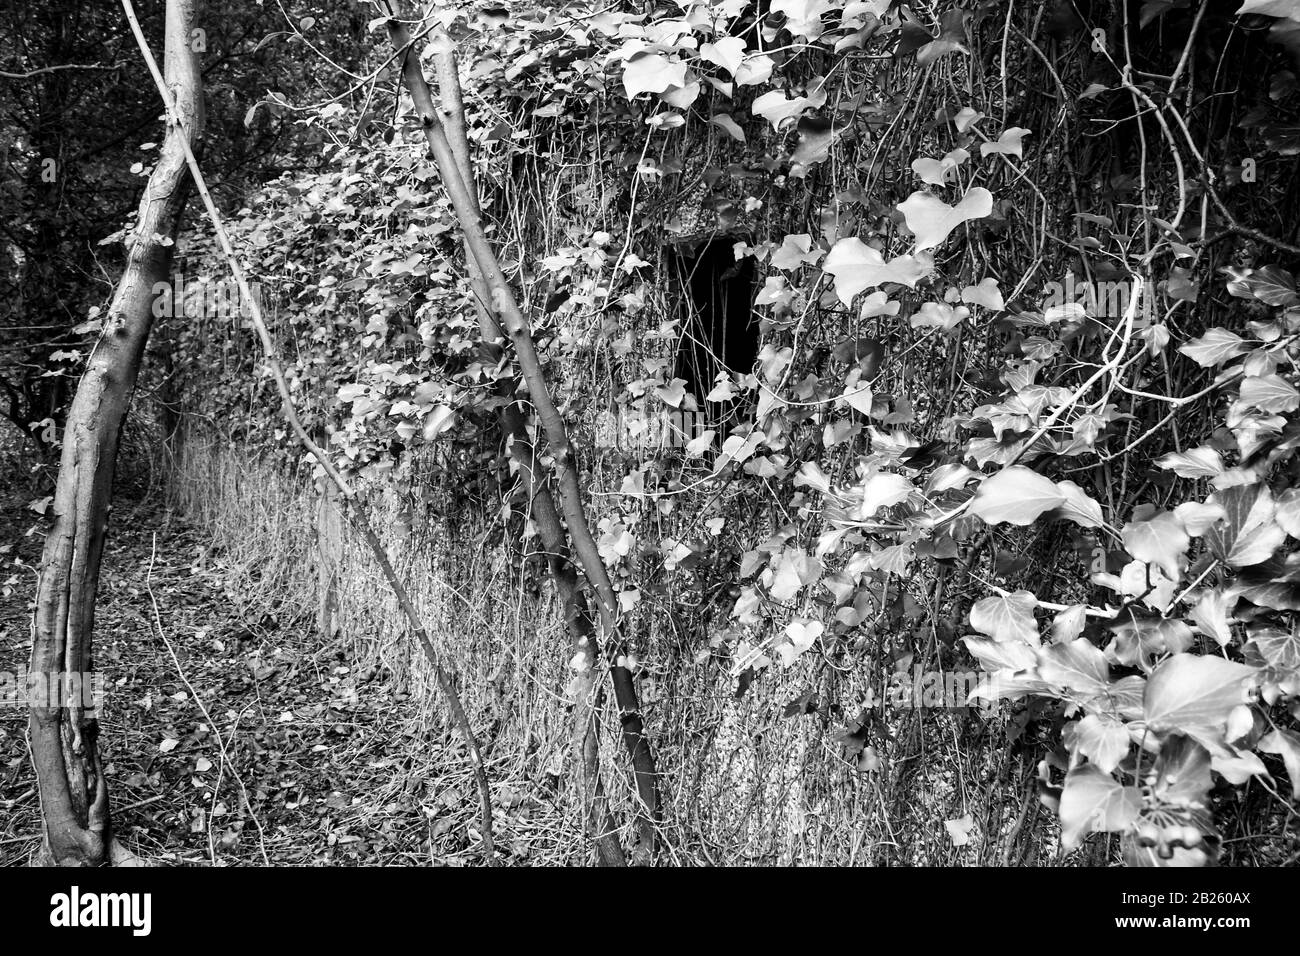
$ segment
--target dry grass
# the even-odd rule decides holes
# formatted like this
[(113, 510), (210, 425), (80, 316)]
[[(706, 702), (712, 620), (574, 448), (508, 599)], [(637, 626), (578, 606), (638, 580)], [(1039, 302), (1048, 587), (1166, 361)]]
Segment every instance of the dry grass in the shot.
[[(665, 859), (678, 864), (987, 864), (1046, 861), (1048, 820), (1030, 795), (1033, 761), (1006, 746), (1005, 718), (951, 710), (885, 709), (871, 739), (882, 757), (880, 770), (860, 773), (838, 737), (880, 676), (878, 647), (865, 648), (858, 667), (826, 658), (801, 661), (786, 672), (771, 667), (740, 697), (727, 662), (707, 652), (714, 620), (692, 614), (671, 595), (637, 613), (632, 629), (644, 664), (640, 690), (665, 790)], [(573, 865), (586, 859), (579, 809), (566, 786), (571, 727), (564, 697), (568, 648), (557, 604), (503, 540), (492, 514), (464, 509), (451, 518), (425, 496), (421, 508), (374, 488), (371, 508), (434, 640), (458, 672), (466, 707), (485, 751), (498, 813), (499, 839), (519, 861)], [(170, 485), (176, 507), (211, 536), (211, 550), (228, 574), (227, 590), (250, 621), (272, 613), (318, 650), (341, 643), (355, 668), (371, 668), (396, 686), (402, 733), (413, 741), (402, 770), (367, 797), (367, 807), (384, 808), (397, 793), (419, 793), (436, 835), (461, 833), (474, 822), (468, 763), (444, 724), (443, 705), (422, 659), (404, 637), (400, 614), (364, 549), (345, 533), (338, 567), (338, 632), (331, 640), (315, 633), (318, 581), (315, 492), (308, 476), (284, 474), (239, 447), (190, 437), (175, 461)], [(621, 819), (629, 820), (633, 796), (615, 735), (604, 735), (606, 778)], [(809, 692), (841, 709), (786, 717), (785, 704)], [(955, 847), (944, 822), (970, 814), (974, 822), (969, 845)], [(438, 749), (422, 749), (416, 741), (440, 739)], [(605, 727), (617, 727), (616, 715), (606, 706)]]

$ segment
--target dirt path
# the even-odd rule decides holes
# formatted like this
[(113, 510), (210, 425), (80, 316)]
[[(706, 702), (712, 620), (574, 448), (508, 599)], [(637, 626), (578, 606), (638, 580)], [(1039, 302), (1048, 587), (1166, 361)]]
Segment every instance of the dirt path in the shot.
[[(305, 620), (283, 621), (268, 613), (251, 622), (232, 598), (219, 558), (207, 552), (205, 537), (155, 505), (126, 502), (118, 506), (105, 556), (96, 626), (96, 665), (106, 676), (100, 740), (111, 788), (115, 826), (122, 842), (141, 857), (174, 864), (297, 864), (472, 863), (470, 780), (445, 737), (419, 730), (402, 693), (380, 675), (355, 673), (340, 649), (320, 649)], [(17, 674), (30, 653), (30, 609), (45, 522), (21, 499), (0, 504), (0, 670)], [(25, 739), (26, 709), (0, 705), (0, 864), (23, 864), (39, 844), (39, 805)], [(436, 774), (426, 774), (428, 760), (440, 767)]]

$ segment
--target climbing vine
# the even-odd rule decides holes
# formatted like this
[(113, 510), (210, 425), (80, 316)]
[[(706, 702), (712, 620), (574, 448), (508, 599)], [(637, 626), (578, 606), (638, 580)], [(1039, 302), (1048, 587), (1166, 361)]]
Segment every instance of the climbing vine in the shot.
[[(1042, 726), (1038, 793), (1059, 815), (1064, 850), (1099, 832), (1121, 834), (1130, 864), (1207, 863), (1219, 857), (1222, 793), (1257, 782), (1292, 815), (1300, 793), (1300, 557), (1297, 248), (1257, 210), (1290, 201), (1298, 96), (1292, 64), (1300, 3), (1250, 1), (1232, 13), (1176, 0), (1109, 6), (929, 3), (731, 0), (662, 4), (638, 13), (617, 4), (522, 10), (438, 8), (411, 29), (445, 28), (459, 47), (468, 129), (490, 239), (523, 304), (584, 464), (598, 463), (603, 480), (589, 482), (598, 546), (630, 623), (688, 592), (726, 596), (698, 606), (699, 657), (724, 663), (741, 693), (767, 671), (825, 663), (862, 670), (881, 689), (900, 660), (946, 672), (977, 661), (983, 679), (958, 706), (1016, 702), (1017, 727)], [(417, 466), (456, 488), (475, 480), (483, 503), (528, 526), (528, 503), (501, 457), (493, 418), (513, 393), (528, 411), (516, 367), (483, 351), (456, 220), (391, 66), (377, 69), (364, 96), (321, 104), (267, 103), (322, 135), (326, 165), (265, 184), (238, 217), (235, 242), (268, 299), (301, 416), (346, 473), (409, 491)], [(674, 243), (722, 240), (760, 276), (752, 298), (757, 360), (693, 386), (675, 357), (695, 333), (671, 281)], [(247, 440), (296, 455), (269, 408), (269, 382), (251, 400), (244, 386), (257, 354), (207, 322), (181, 332), (209, 414), (226, 415)], [(893, 733), (870, 705), (839, 736), (845, 762), (862, 774), (877, 772)], [(1268, 65), (1250, 76), (1213, 67), (1224, 48)], [(1228, 93), (1240, 101), (1231, 117), (1211, 104)], [(577, 674), (566, 693), (592, 694), (593, 682)], [(194, 264), (211, 258), (201, 239), (187, 250)]]

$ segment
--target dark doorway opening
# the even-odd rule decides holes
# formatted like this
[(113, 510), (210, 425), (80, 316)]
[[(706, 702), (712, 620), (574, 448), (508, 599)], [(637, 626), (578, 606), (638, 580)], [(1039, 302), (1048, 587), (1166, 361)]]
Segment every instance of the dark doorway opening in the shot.
[(712, 390), (717, 374), (723, 370), (750, 373), (758, 353), (758, 326), (753, 314), (755, 271), (753, 258), (749, 255), (737, 261), (734, 252), (735, 237), (674, 246), (667, 251), (667, 257), (676, 275), (680, 295), (683, 336), (677, 354), (675, 375), (687, 382), (686, 388), (701, 401)]

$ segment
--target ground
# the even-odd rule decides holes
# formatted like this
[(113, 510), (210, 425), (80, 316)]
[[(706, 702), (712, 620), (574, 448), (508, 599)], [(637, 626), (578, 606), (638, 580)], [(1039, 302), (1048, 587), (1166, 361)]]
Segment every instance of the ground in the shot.
[[(105, 554), (96, 622), (96, 665), (105, 675), (101, 749), (109, 778), (116, 832), (126, 846), (144, 859), (170, 864), (456, 864), (477, 862), (474, 805), (458, 742), (412, 720), (404, 692), (371, 668), (355, 673), (340, 646), (322, 648), (312, 632), (310, 613), (284, 619), (265, 612), (252, 619), (233, 597), (219, 559), (205, 544), (205, 536), (153, 501), (119, 503)], [(0, 672), (18, 673), (30, 654), (31, 607), (45, 519), (28, 507), (29, 495), (17, 493), (0, 507)], [(27, 748), (25, 707), (0, 706), (0, 865), (24, 864), (40, 844), (39, 800)], [(528, 828), (529, 803), (511, 808), (517, 832)], [(506, 855), (526, 855), (522, 843)]]

